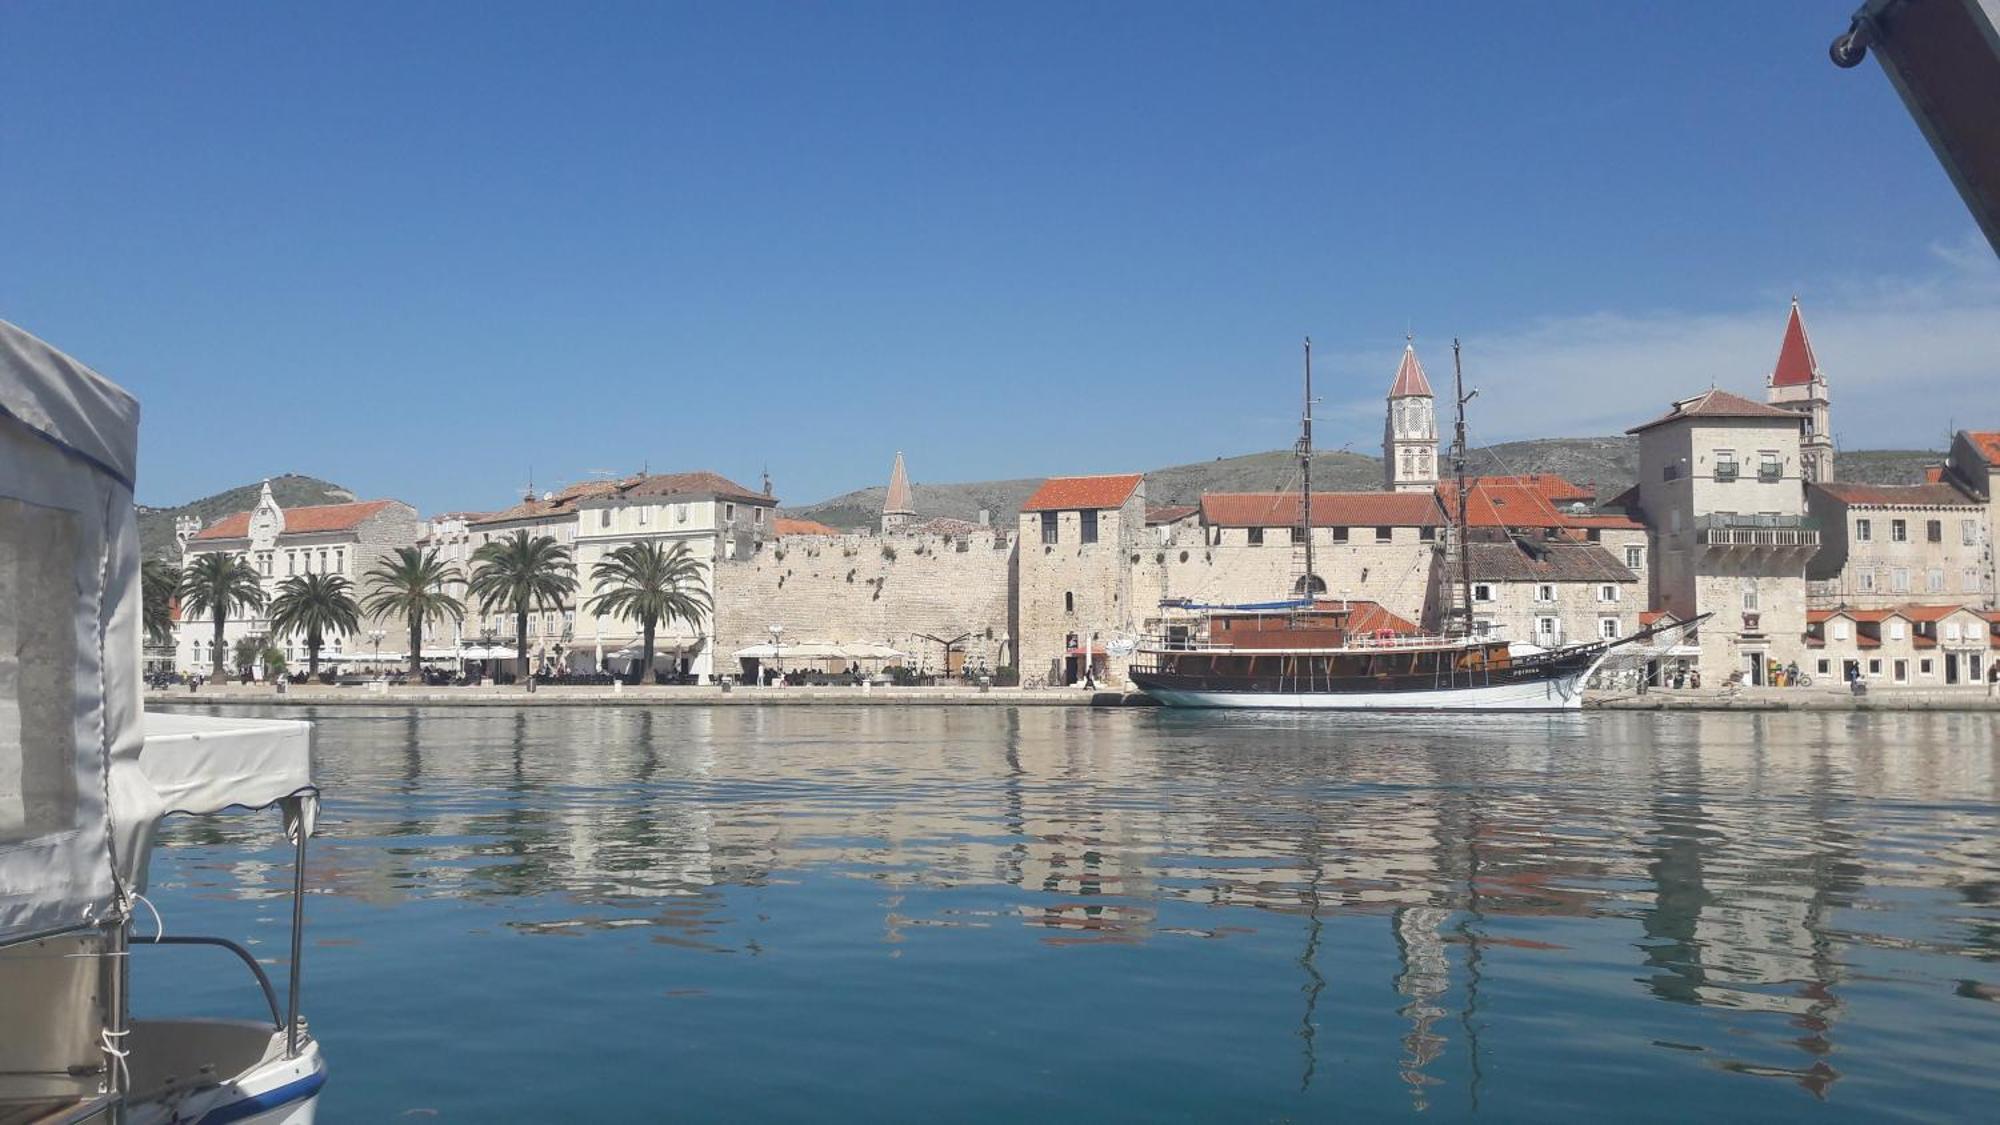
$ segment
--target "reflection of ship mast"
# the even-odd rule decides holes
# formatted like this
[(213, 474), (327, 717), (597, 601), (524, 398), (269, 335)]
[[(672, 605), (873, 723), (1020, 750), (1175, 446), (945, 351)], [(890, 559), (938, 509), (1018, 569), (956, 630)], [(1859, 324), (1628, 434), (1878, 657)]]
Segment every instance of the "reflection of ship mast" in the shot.
[(1473, 928), (1474, 921), (1484, 925), (1484, 915), (1479, 903), (1480, 858), (1478, 848), (1482, 825), (1476, 797), (1468, 797), (1468, 823), (1465, 835), (1467, 854), (1465, 913), (1457, 929), (1466, 947), (1465, 963), (1467, 971), (1464, 1006), (1461, 1010), (1460, 1021), (1465, 1034), (1469, 1072), (1469, 1094), (1472, 1111), (1477, 1114), (1482, 1074), (1478, 1034), (1480, 1025), (1475, 1018), (1482, 979), (1482, 932)]
[(1442, 1053), (1446, 1039), (1433, 1030), (1433, 1024), (1447, 1014), (1437, 1001), (1449, 989), (1449, 965), (1439, 931), (1452, 912), (1439, 906), (1413, 906), (1397, 909), (1391, 917), (1400, 968), (1395, 980), (1396, 991), (1409, 999), (1398, 1010), (1398, 1014), (1410, 1022), (1410, 1030), (1402, 1039), (1404, 1054), (1398, 1066), (1401, 1079), (1411, 1087), (1412, 1110), (1421, 1112), (1429, 1106), (1424, 1088), (1440, 1082), (1424, 1071)]
[(1304, 1064), (1300, 1088), (1301, 1094), (1308, 1090), (1316, 1068), (1315, 1015), (1317, 1000), (1325, 985), (1325, 979), (1316, 966), (1316, 956), (1323, 926), (1320, 914), (1321, 902), (1319, 888), (1323, 873), (1319, 844), (1320, 840), (1319, 802), (1312, 800), (1312, 823), (1307, 842), (1307, 860), (1311, 868), (1306, 890), (1308, 912), (1307, 939), (1299, 963), (1305, 971), (1307, 982), (1302, 989), (1307, 998), (1299, 1032), (1303, 1044)]

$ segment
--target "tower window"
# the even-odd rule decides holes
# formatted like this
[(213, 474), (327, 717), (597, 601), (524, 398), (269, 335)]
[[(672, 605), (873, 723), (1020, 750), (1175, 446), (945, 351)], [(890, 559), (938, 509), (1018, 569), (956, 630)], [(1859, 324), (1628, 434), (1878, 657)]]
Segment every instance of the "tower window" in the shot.
[(1098, 542), (1098, 517), (1099, 513), (1095, 510), (1084, 510), (1079, 513), (1080, 517), (1080, 542), (1087, 544)]

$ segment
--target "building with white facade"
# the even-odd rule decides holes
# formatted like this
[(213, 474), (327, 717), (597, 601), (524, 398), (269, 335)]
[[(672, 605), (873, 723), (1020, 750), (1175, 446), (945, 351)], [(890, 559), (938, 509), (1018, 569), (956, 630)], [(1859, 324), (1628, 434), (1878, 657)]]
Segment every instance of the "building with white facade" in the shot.
[[(286, 578), (306, 574), (337, 574), (351, 582), (357, 601), (366, 593), (364, 575), (384, 556), (417, 540), (422, 527), (414, 508), (400, 501), (384, 499), (286, 509), (277, 504), (267, 480), (253, 509), (229, 515), (204, 528), (190, 517), (178, 525), (183, 568), (204, 554), (226, 554), (246, 559), (258, 575), (268, 604)], [(267, 610), (245, 608), (233, 610), (224, 628), (224, 664), (231, 667), (234, 644), (246, 637), (268, 637), (294, 667), (302, 666), (306, 653), (302, 636), (271, 637)], [(184, 673), (213, 668), (213, 617), (183, 613), (176, 626), (175, 667)], [(380, 651), (370, 634), (382, 630), (389, 652), (407, 646), (407, 623), (364, 616), (358, 634), (325, 636), (321, 659)]]
[[(703, 587), (717, 603), (730, 592), (716, 581), (718, 565), (751, 559), (773, 533), (777, 500), (768, 491), (757, 492), (710, 471), (642, 475), (579, 498), (574, 517), (574, 552), (578, 582), (577, 601), (584, 607), (597, 592), (590, 576), (597, 562), (624, 545), (654, 541), (666, 547), (685, 545), (701, 567)], [(711, 613), (697, 626), (684, 622), (662, 623), (655, 637), (655, 669), (708, 682), (717, 671), (732, 670), (728, 653), (718, 654), (714, 642), (717, 614)], [(641, 642), (639, 622), (578, 610), (572, 634), (563, 639), (572, 669), (596, 668)]]
[(1993, 615), (1966, 606), (1910, 603), (1876, 608), (1817, 609), (1810, 611), (1806, 646), (1810, 664), (1802, 660), (1800, 666), (1829, 683), (1846, 682), (1859, 675), (1894, 686), (1932, 687), (1979, 686), (1990, 672), (2000, 638), (1994, 633)]

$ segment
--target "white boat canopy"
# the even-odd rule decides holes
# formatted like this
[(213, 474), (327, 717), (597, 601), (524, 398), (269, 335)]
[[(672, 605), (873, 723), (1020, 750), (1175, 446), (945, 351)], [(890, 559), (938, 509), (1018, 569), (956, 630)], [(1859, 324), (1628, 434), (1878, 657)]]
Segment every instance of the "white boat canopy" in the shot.
[[(295, 839), (299, 830), (310, 836), (317, 819), (318, 791), (311, 778), (311, 725), (305, 721), (223, 718), (147, 711), (143, 717), (145, 737), (140, 760), (141, 770), (163, 805), (160, 816), (176, 814), (213, 815), (234, 809), (255, 810), (278, 806), (284, 811), (286, 832)], [(134, 888), (143, 892), (146, 884), (145, 851), (127, 874)]]
[(138, 408), (132, 397), (100, 375), (11, 324), (0, 321), (0, 559), (0, 944), (36, 935), (100, 924), (122, 908), (118, 858), (142, 852), (162, 804), (139, 769), (141, 637), (140, 564), (133, 498)]

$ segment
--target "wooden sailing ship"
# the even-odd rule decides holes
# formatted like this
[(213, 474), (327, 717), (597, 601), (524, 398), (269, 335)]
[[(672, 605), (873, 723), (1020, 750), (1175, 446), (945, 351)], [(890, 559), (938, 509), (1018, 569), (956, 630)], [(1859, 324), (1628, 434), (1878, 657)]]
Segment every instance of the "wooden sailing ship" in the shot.
[(1304, 569), (1295, 587), (1303, 596), (1252, 605), (1175, 605), (1196, 614), (1196, 624), (1141, 643), (1129, 674), (1136, 687), (1166, 705), (1183, 707), (1360, 710), (1565, 710), (1581, 707), (1582, 684), (1613, 649), (1651, 637), (1652, 629), (1621, 638), (1543, 649), (1477, 633), (1471, 627), (1470, 559), (1464, 548), (1467, 518), (1465, 393), (1456, 340), (1453, 345), (1456, 424), (1452, 456), (1457, 485), (1451, 535), (1460, 571), (1446, 634), (1422, 634), (1381, 627), (1374, 605), (1319, 597), (1324, 584), (1314, 572), (1312, 533), (1312, 405), (1311, 342), (1306, 340), (1303, 426), (1296, 448), (1302, 479), (1301, 529)]

